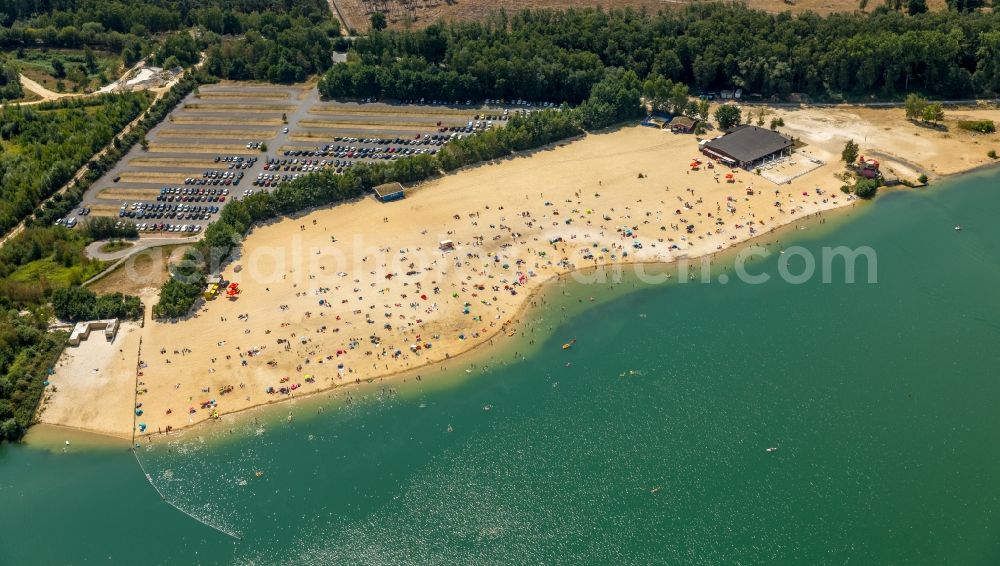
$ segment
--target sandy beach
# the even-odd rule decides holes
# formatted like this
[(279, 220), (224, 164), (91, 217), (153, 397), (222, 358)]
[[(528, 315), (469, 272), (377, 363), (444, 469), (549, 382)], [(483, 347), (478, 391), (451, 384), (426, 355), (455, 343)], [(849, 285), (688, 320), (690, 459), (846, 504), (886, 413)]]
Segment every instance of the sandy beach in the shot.
[[(940, 133), (904, 123), (901, 110), (776, 110), (786, 121), (783, 131), (805, 143), (775, 175), (805, 173), (781, 185), (753, 173), (714, 165), (698, 153), (696, 137), (636, 126), (597, 134), (526, 155), (471, 168), (409, 190), (405, 200), (383, 204), (369, 198), (256, 227), (246, 239), (240, 255), (221, 274), (240, 285), (240, 296), (205, 301), (188, 320), (139, 324), (126, 326), (112, 345), (91, 338), (83, 347), (67, 349), (52, 380), (58, 390), (47, 393), (40, 421), (120, 436), (131, 435), (135, 398), (141, 405), (146, 434), (176, 429), (250, 407), (416, 369), (422, 380), (441, 370), (431, 365), (457, 356), (478, 345), (504, 340), (519, 333), (519, 316), (534, 291), (555, 276), (603, 264), (673, 261), (717, 252), (799, 219), (855, 202), (841, 191), (839, 154), (847, 135), (862, 144), (862, 152), (878, 151), (900, 177), (915, 178), (914, 163), (925, 164), (931, 174), (953, 173), (986, 163), (986, 145), (969, 150), (968, 133)], [(147, 306), (155, 302), (154, 289), (143, 296)], [(694, 157), (704, 162), (696, 171), (689, 167)], [(901, 123), (886, 130), (887, 116)], [(981, 135), (974, 143), (996, 141)]]

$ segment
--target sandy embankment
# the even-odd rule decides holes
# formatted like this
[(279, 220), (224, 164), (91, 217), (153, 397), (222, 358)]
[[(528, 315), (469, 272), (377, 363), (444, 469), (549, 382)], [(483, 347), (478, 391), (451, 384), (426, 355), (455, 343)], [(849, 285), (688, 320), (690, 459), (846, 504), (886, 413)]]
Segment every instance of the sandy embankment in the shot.
[[(689, 161), (698, 155), (694, 137), (637, 127), (592, 136), (556, 148), (477, 167), (426, 184), (400, 202), (382, 204), (366, 199), (255, 228), (246, 240), (240, 256), (223, 271), (226, 279), (239, 282), (242, 293), (236, 300), (221, 298), (203, 304), (192, 318), (174, 323), (149, 323), (136, 333), (142, 336), (141, 400), (149, 432), (185, 426), (211, 418), (213, 408), (202, 408), (201, 402), (215, 400), (220, 414), (289, 398), (264, 389), (296, 386), (294, 396), (387, 375), (437, 362), (518, 330), (517, 315), (529, 295), (554, 275), (602, 263), (664, 261), (713, 253), (804, 216), (848, 204), (835, 175), (843, 168), (836, 161), (843, 144), (833, 126), (824, 131), (816, 124), (798, 125), (796, 116), (816, 120), (811, 111), (783, 112), (789, 132), (807, 142), (806, 155), (827, 163), (781, 187), (746, 171), (735, 171), (736, 183), (725, 183), (726, 168), (689, 170)], [(62, 364), (53, 381), (60, 387), (42, 417), (43, 422), (126, 435), (131, 433), (132, 370), (107, 363), (105, 372), (129, 371), (121, 379), (98, 381), (87, 372), (88, 365), (70, 360)], [(951, 140), (933, 157), (937, 172), (958, 170), (967, 164), (949, 155)], [(124, 359), (136, 359), (135, 343), (124, 342)], [(453, 240), (455, 251), (440, 251), (439, 241)], [(894, 154), (907, 159), (906, 147), (889, 146)], [(860, 125), (878, 130), (878, 121)], [(686, 234), (687, 223), (695, 226), (693, 234)], [(428, 366), (425, 376), (440, 370)]]

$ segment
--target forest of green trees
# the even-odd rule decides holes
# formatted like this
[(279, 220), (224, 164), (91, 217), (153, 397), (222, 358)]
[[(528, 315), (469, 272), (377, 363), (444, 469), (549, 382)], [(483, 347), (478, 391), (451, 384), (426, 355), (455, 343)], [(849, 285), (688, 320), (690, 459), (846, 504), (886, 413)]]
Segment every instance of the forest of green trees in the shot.
[(15, 66), (6, 58), (0, 57), (0, 102), (17, 99), (23, 97), (23, 90), (19, 80), (18, 72)]
[(48, 368), (54, 365), (65, 344), (68, 334), (64, 332), (47, 332), (49, 309), (41, 306), (23, 313), (0, 302), (0, 442), (5, 440), (14, 441), (20, 439), (31, 422), (43, 390)]
[(138, 318), (142, 313), (142, 306), (138, 297), (126, 295), (117, 292), (99, 296), (85, 288), (78, 286), (71, 286), (55, 290), (51, 298), (54, 312), (61, 320), (73, 322), (90, 320), (115, 318), (132, 319)]
[(151, 97), (146, 92), (136, 92), (81, 99), (71, 99), (32, 106), (4, 106), (0, 112), (0, 233), (4, 233), (34, 211), (42, 201), (61, 187), (98, 151), (110, 142), (123, 127), (139, 115), (146, 107)]
[(767, 98), (802, 93), (824, 100), (873, 97), (899, 98), (914, 90), (933, 97), (995, 96), (1000, 90), (1000, 13), (950, 11), (909, 14), (885, 8), (869, 13), (842, 13), (821, 17), (809, 12), (798, 15), (765, 13), (739, 5), (698, 3), (652, 16), (629, 10), (526, 11), (513, 16), (496, 14), (482, 22), (434, 24), (422, 30), (376, 31), (352, 44), (357, 61), (328, 71), (320, 87), (326, 97), (371, 96), (457, 100), (492, 98), (541, 100), (574, 104), (584, 101), (609, 67), (633, 72), (641, 81), (654, 75), (687, 84), (696, 92), (735, 87)]
[(259, 30), (247, 31), (240, 40), (223, 40), (208, 48), (205, 69), (217, 77), (234, 80), (257, 80), (283, 83), (302, 82), (311, 75), (323, 72), (331, 67), (332, 40), (330, 36), (336, 34), (336, 28), (308, 25), (308, 20), (281, 17)]
[(132, 64), (145, 55), (152, 55), (152, 61), (165, 66), (187, 65), (195, 62), (204, 48), (208, 57), (207, 68), (221, 78), (267, 80), (275, 82), (291, 82), (330, 68), (331, 38), (339, 37), (339, 27), (325, 0), (206, 0), (198, 3), (175, 0), (6, 0), (0, 8), (0, 47), (9, 48), (38, 45), (67, 48), (93, 47), (119, 53), (126, 64)]

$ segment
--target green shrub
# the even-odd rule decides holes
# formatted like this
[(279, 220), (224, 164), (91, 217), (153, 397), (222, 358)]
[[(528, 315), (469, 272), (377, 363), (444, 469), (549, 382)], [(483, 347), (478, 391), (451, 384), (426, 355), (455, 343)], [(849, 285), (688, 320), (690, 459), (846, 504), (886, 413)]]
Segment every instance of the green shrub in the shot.
[(878, 180), (872, 179), (859, 179), (855, 184), (853, 190), (854, 194), (860, 198), (867, 199), (872, 197), (876, 194), (879, 184)]
[(958, 122), (957, 125), (960, 129), (986, 134), (997, 132), (995, 124), (992, 120), (985, 119), (983, 120), (963, 120)]
[(142, 306), (138, 297), (116, 293), (100, 296), (82, 287), (75, 286), (56, 290), (52, 296), (52, 302), (55, 313), (60, 319), (73, 322), (89, 320), (114, 318), (135, 319), (142, 315)]

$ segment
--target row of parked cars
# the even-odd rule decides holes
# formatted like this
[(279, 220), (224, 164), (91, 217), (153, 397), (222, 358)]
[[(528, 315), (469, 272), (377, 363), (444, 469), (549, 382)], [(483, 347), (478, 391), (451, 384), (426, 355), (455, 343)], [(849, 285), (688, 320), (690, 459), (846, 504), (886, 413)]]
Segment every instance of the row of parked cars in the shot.
[(534, 102), (521, 99), (509, 101), (502, 99), (487, 99), (485, 102), (486, 105), (493, 105), (504, 106), (509, 105), (518, 106), (522, 106), (530, 108), (534, 107), (545, 108), (559, 108), (559, 104), (552, 102)]
[[(470, 122), (465, 126), (443, 126), (438, 128), (438, 132), (445, 133), (449, 132), (460, 133), (472, 133), (477, 130), (485, 129), (485, 126), (480, 126), (478, 122), (477, 122), (475, 127), (472, 122)], [(492, 127), (492, 124), (489, 125)]]
[[(403, 104), (420, 104), (436, 106), (473, 106), (474, 102), (470, 99), (465, 101), (464, 104), (458, 100), (450, 101), (433, 99), (435, 100), (428, 100), (424, 98), (418, 99), (405, 99), (400, 102)], [(372, 102), (377, 101), (373, 99)]]
[[(536, 102), (520, 99), (508, 101), (505, 99), (486, 99), (484, 104), (488, 106), (522, 106), (530, 108), (534, 107), (543, 108), (559, 108), (559, 104), (552, 102)], [(473, 106), (478, 105), (471, 100), (467, 100), (463, 103), (457, 100), (451, 101), (421, 98), (419, 99), (407, 99), (401, 100), (401, 104), (419, 104), (437, 106)], [(362, 99), (362, 102), (377, 102), (377, 98)]]
[(228, 169), (247, 169), (253, 166), (257, 161), (259, 157), (229, 156), (215, 156), (215, 163), (224, 163), (228, 164)]
[(193, 177), (186, 178), (183, 183), (186, 185), (217, 186), (222, 185), (226, 186), (233, 185), (238, 185), (240, 181), (246, 174), (242, 171), (237, 172), (229, 171), (206, 171), (201, 178)]
[[(509, 120), (509, 110), (504, 109), (502, 113), (497, 114), (491, 113), (484, 113), (475, 115), (474, 120), (490, 121), (497, 120), (495, 121)], [(519, 111), (515, 111), (516, 114)]]
[[(283, 174), (281, 175), (273, 173), (260, 173), (257, 178), (251, 183), (255, 186), (266, 187), (277, 187), (282, 183), (299, 177), (299, 174)], [(247, 196), (253, 192), (244, 191), (244, 196)]]
[(137, 218), (174, 219), (199, 220), (207, 220), (214, 214), (219, 213), (220, 207), (213, 205), (200, 205), (178, 204), (135, 202), (131, 204), (123, 203), (119, 212), (119, 217)]
[(245, 171), (233, 171), (209, 170), (204, 172), (201, 178), (193, 177), (187, 178), (183, 181), (187, 185), (223, 185), (227, 186), (232, 185), (238, 185), (240, 181), (245, 175)]
[[(416, 134), (414, 138), (367, 138), (345, 137), (338, 136), (333, 139), (334, 142), (347, 143), (357, 143), (381, 145), (387, 145), (391, 144), (402, 145), (421, 145), (424, 135)], [(323, 146), (323, 150), (329, 150), (335, 147), (331, 145)], [(431, 139), (446, 139), (446, 137), (435, 135)]]
[(184, 233), (199, 233), (202, 229), (201, 225), (190, 224), (156, 223), (139, 223), (135, 225), (137, 230), (141, 232), (161, 232)]
[(351, 161), (338, 159), (322, 160), (316, 159), (276, 158), (269, 158), (267, 163), (263, 166), (265, 171), (291, 171), (310, 172), (322, 170), (329, 168), (337, 168), (339, 173), (342, 169), (351, 166)]
[(226, 198), (229, 193), (229, 188), (177, 187), (163, 187), (156, 199), (157, 201), (170, 202), (225, 202)]

